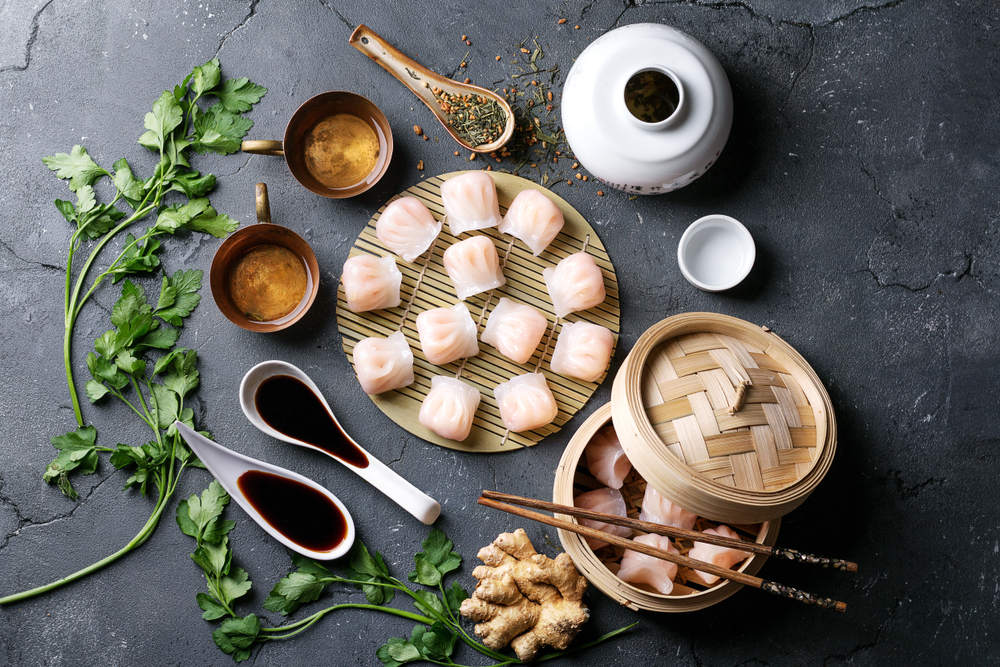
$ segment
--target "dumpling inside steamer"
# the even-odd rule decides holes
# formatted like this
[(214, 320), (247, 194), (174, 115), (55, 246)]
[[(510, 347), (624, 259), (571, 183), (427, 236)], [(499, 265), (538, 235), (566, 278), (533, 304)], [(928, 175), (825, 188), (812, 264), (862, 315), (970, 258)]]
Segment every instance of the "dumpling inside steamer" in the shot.
[[(707, 544), (696, 541), (688, 555), (692, 558), (711, 563), (726, 568), (732, 568), (750, 556), (749, 553), (741, 550)], [(720, 525), (715, 528), (710, 528), (704, 531), (707, 534), (736, 539), (740, 539), (738, 534), (728, 526)], [(695, 575), (706, 584), (711, 585), (718, 581), (720, 577), (695, 570)]]
[(596, 479), (610, 488), (621, 489), (625, 479), (632, 467), (612, 426), (608, 425), (599, 430), (584, 449), (584, 456), (589, 470)]
[(506, 281), (500, 266), (498, 253), (491, 239), (485, 236), (478, 235), (456, 243), (448, 248), (443, 255), (443, 264), (460, 300), (464, 300), (476, 294), (504, 285)]
[(344, 286), (346, 300), (348, 309), (356, 313), (397, 307), (400, 303), (400, 288), (402, 276), (392, 256), (380, 257), (364, 254), (349, 258), (345, 263), (341, 280)]
[(525, 189), (514, 198), (498, 228), (501, 233), (511, 235), (523, 241), (530, 249), (535, 257), (540, 255), (562, 229), (565, 221), (562, 213), (552, 200), (539, 190)]
[[(617, 574), (621, 580), (630, 583), (647, 585), (664, 595), (668, 595), (673, 591), (675, 578), (678, 570), (677, 564), (626, 548), (622, 556), (620, 567)], [(674, 553), (679, 553), (669, 537), (653, 534), (648, 534), (636, 537), (633, 541)]]
[[(627, 517), (625, 502), (620, 491), (616, 489), (602, 488), (587, 492), (575, 497), (573, 504), (577, 507), (622, 517)], [(631, 536), (632, 532), (630, 528), (587, 519), (578, 519), (580, 524), (614, 535), (625, 537)], [(595, 538), (584, 537), (589, 547), (594, 550), (600, 549), (608, 544)]]
[(463, 441), (469, 436), (475, 415), (481, 400), (480, 392), (470, 385), (458, 379), (444, 376), (433, 376), (431, 383), (431, 389), (422, 402), (418, 418), (421, 424), (441, 437), (457, 441)]
[(414, 382), (413, 356), (405, 337), (401, 332), (396, 332), (387, 337), (369, 337), (358, 342), (353, 349), (353, 358), (358, 379), (365, 393), (370, 395), (377, 394), (406, 386)]
[[(608, 446), (608, 440), (619, 441), (610, 421), (598, 431), (587, 445), (579, 462), (574, 505), (620, 516), (631, 514), (632, 518), (738, 539), (750, 539), (759, 534), (762, 525), (740, 526), (741, 534), (729, 527), (706, 520), (672, 502), (643, 481), (636, 471), (627, 471), (620, 491), (612, 488), (593, 489), (596, 482), (604, 484), (610, 457), (596, 457), (596, 453), (615, 449)], [(649, 592), (672, 596), (687, 595), (722, 583), (719, 578), (633, 551), (582, 537), (595, 552), (607, 569), (624, 581)], [(649, 534), (631, 538), (637, 541), (729, 568), (735, 568), (749, 556), (748, 552)], [(609, 532), (620, 530), (623, 537), (629, 537), (632, 529), (579, 519), (581, 524)], [(625, 497), (636, 499), (641, 491), (643, 499), (639, 514), (626, 508)], [(647, 558), (657, 562), (645, 564)], [(585, 468), (590, 477), (581, 474)], [(664, 540), (658, 545), (654, 540)], [(651, 568), (661, 568), (661, 573)]]
[(449, 308), (441, 307), (428, 310), (419, 314), (416, 319), (416, 326), (422, 351), (431, 364), (442, 365), (467, 357), (476, 356), (479, 352), (477, 337), (477, 328), (465, 304), (459, 303)]
[(382, 213), (376, 223), (376, 235), (387, 247), (408, 262), (412, 262), (429, 248), (442, 229), (442, 222), (435, 219), (423, 203), (415, 197), (407, 196), (391, 202)]
[(449, 179), (441, 185), (440, 192), (451, 235), (458, 236), (465, 232), (494, 227), (500, 223), (501, 219), (495, 182), (487, 173), (480, 171), (473, 171)]

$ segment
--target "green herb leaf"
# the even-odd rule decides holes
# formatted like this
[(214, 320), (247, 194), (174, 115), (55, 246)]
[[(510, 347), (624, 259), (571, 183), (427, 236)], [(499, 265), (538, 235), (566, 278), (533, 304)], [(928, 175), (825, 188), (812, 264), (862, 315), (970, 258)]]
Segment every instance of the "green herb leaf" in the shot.
[(240, 662), (249, 658), (250, 648), (257, 639), (260, 629), (260, 621), (253, 613), (241, 619), (239, 618), (225, 620), (218, 629), (213, 632), (213, 639), (218, 647), (224, 652), (233, 656), (235, 662)]
[(248, 573), (240, 568), (234, 568), (226, 575), (221, 578), (219, 589), (228, 605), (229, 604), (248, 593), (252, 586), (252, 582), (249, 580)]
[(156, 421), (158, 428), (165, 429), (169, 427), (178, 418), (180, 407), (177, 393), (167, 387), (157, 384), (151, 384), (150, 387), (153, 395), (153, 399), (152, 403), (149, 407), (151, 414)]
[(421, 554), (417, 554), (415, 557), (416, 570), (409, 573), (408, 577), (411, 582), (419, 583), (425, 586), (436, 587), (442, 582), (442, 576), (438, 569)]
[(74, 499), (78, 496), (68, 479), (68, 473), (73, 471), (83, 474), (90, 474), (95, 471), (98, 463), (98, 458), (95, 446), (97, 433), (94, 427), (89, 425), (59, 436), (53, 437), (50, 442), (59, 452), (55, 459), (49, 463), (43, 476), (44, 480), (49, 483), (57, 481), (64, 494)]
[(136, 178), (133, 173), (125, 158), (121, 158), (113, 164), (115, 172), (113, 179), (114, 184), (123, 197), (133, 208), (137, 208), (141, 201), (144, 195), (144, 191), (143, 182)]
[(419, 590), (415, 592), (417, 597), (414, 601), (414, 606), (420, 611), (432, 617), (445, 615), (446, 611), (444, 606), (438, 595), (430, 591)]
[(420, 651), (422, 657), (440, 661), (447, 661), (454, 651), (457, 639), (456, 633), (443, 623), (438, 621), (429, 629), (424, 626), (415, 626), (412, 635), (412, 642)]
[(167, 136), (182, 122), (183, 116), (182, 110), (178, 102), (170, 91), (164, 91), (158, 100), (153, 104), (152, 111), (145, 115), (144, 124), (148, 131), (140, 138), (139, 143), (148, 148), (157, 150), (165, 148)]
[[(373, 557), (362, 542), (357, 541), (351, 553), (349, 567), (345, 568), (345, 574), (347, 579), (385, 583), (390, 583), (391, 575), (381, 555), (377, 551)], [(382, 586), (367, 584), (362, 585), (354, 584), (355, 587), (361, 589), (369, 603), (378, 605), (386, 604), (393, 599), (394, 595), (393, 589)]]
[(145, 240), (136, 241), (134, 236), (130, 233), (126, 237), (125, 249), (121, 258), (109, 271), (113, 283), (116, 283), (127, 275), (149, 272), (154, 270), (160, 266), (160, 262), (156, 254), (160, 248), (160, 241), (153, 237), (145, 237)]
[(416, 570), (407, 575), (410, 581), (428, 586), (435, 587), (441, 582), (444, 575), (457, 569), (461, 563), (461, 555), (452, 550), (453, 544), (441, 530), (434, 528), (429, 535), (422, 543), (424, 551), (416, 554), (414, 558)]
[(108, 174), (108, 172), (95, 163), (88, 154), (86, 149), (80, 145), (75, 145), (70, 154), (60, 153), (43, 159), (43, 163), (51, 170), (56, 172), (57, 177), (70, 180), (69, 185), (70, 190), (76, 192), (82, 187), (91, 185), (100, 178)]
[(246, 78), (228, 79), (223, 84), (221, 90), (211, 92), (218, 97), (220, 102), (227, 111), (234, 113), (242, 113), (250, 110), (266, 93), (267, 89), (253, 83)]
[(197, 352), (193, 350), (185, 350), (181, 349), (173, 358), (170, 371), (163, 378), (163, 385), (173, 391), (183, 399), (187, 394), (199, 385), (199, 373), (196, 368)]
[[(204, 536), (211, 524), (218, 521), (230, 498), (228, 494), (217, 480), (213, 480), (201, 495), (194, 494), (185, 501), (181, 501), (186, 505), (184, 511), (186, 521), (182, 523), (180, 517), (183, 509), (178, 505), (178, 523), (181, 527), (182, 531), (198, 540), (199, 544), (204, 540)], [(193, 525), (195, 532), (188, 532), (188, 528)]]
[(200, 302), (201, 297), (198, 293), (202, 285), (203, 271), (194, 269), (186, 271), (179, 270), (171, 277), (164, 276), (159, 300), (156, 309), (153, 314), (175, 326), (183, 326), (183, 318), (188, 317), (193, 310)]
[(390, 638), (385, 644), (376, 651), (376, 655), (383, 664), (387, 667), (398, 667), (403, 664), (421, 659), (421, 653), (412, 642), (399, 638)]
[(460, 612), (460, 608), (463, 601), (469, 597), (468, 593), (464, 589), (458, 582), (453, 582), (451, 587), (445, 589), (445, 603), (450, 610), (457, 616)]
[(198, 116), (194, 124), (195, 135), (191, 146), (199, 155), (211, 151), (224, 155), (237, 152), (240, 148), (242, 139), (253, 125), (252, 121), (238, 114), (227, 111), (221, 102), (212, 106), (204, 113)]
[(171, 191), (183, 192), (191, 199), (205, 196), (216, 185), (216, 177), (212, 174), (208, 174), (202, 175), (195, 171), (189, 171), (182, 173), (177, 173), (172, 180)]
[(91, 403), (95, 403), (105, 396), (110, 390), (103, 384), (97, 380), (91, 379), (86, 382), (85, 389), (88, 399)]
[(161, 327), (156, 327), (137, 341), (137, 348), (151, 348), (168, 350), (176, 344), (180, 334), (180, 330), (171, 328)]
[(225, 608), (218, 600), (203, 592), (200, 592), (195, 596), (199, 606), (203, 611), (202, 617), (206, 620), (211, 621), (227, 616), (228, 612)]
[(210, 234), (217, 238), (224, 238), (237, 229), (239, 224), (224, 214), (220, 214), (212, 215), (206, 214), (192, 219), (183, 226), (192, 231), (200, 232)]
[(220, 64), (217, 58), (213, 58), (201, 66), (195, 66), (190, 77), (191, 87), (196, 99), (201, 97), (206, 93), (218, 86), (221, 78)]

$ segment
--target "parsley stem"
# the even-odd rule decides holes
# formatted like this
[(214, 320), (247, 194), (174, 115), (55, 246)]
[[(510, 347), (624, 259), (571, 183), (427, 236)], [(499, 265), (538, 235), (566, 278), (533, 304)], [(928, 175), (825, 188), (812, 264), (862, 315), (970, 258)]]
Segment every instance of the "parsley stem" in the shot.
[(329, 613), (341, 609), (365, 609), (383, 612), (428, 625), (433, 625), (434, 619), (414, 613), (393, 608), (376, 605), (355, 603), (344, 603), (329, 607), (295, 623), (276, 628), (261, 628), (261, 633), (276, 633), (294, 630), (293, 632), (280, 635), (270, 634), (265, 638), (269, 640), (285, 639), (293, 636), (303, 631)]

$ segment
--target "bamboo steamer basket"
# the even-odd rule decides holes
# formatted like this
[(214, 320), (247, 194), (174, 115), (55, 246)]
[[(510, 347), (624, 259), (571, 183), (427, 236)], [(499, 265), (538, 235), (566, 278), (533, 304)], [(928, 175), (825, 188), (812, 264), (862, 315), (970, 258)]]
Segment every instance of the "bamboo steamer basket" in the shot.
[[(649, 588), (632, 585), (619, 579), (616, 574), (622, 550), (609, 546), (593, 551), (581, 535), (559, 529), (558, 534), (564, 548), (578, 569), (594, 586), (619, 603), (632, 609), (671, 613), (695, 611), (715, 604), (738, 592), (744, 585), (722, 579), (709, 587), (698, 581), (697, 574), (684, 567), (678, 569), (672, 594), (664, 595)], [(572, 506), (576, 495), (603, 486), (590, 476), (583, 457), (584, 450), (597, 431), (612, 421), (612, 402), (598, 409), (576, 432), (564, 452), (556, 473), (554, 488), (554, 502)], [(780, 518), (755, 525), (730, 525), (745, 539), (753, 539), (760, 544), (775, 545), (780, 525)], [(646, 483), (633, 467), (622, 488), (629, 517), (638, 519)], [(768, 557), (754, 553), (736, 569), (747, 574), (756, 574)], [(673, 540), (681, 554), (687, 555), (692, 545), (689, 541)], [(700, 518), (694, 529), (701, 530), (717, 525)], [(559, 515), (562, 519), (577, 523), (574, 517)]]
[(700, 516), (714, 521), (753, 524), (781, 517), (802, 503), (820, 482), (830, 467), (836, 448), (836, 425), (830, 398), (815, 372), (795, 349), (771, 331), (736, 318), (712, 313), (684, 313), (667, 318), (646, 331), (633, 348), (613, 382), (612, 411), (615, 430), (634, 469), (667, 498)]

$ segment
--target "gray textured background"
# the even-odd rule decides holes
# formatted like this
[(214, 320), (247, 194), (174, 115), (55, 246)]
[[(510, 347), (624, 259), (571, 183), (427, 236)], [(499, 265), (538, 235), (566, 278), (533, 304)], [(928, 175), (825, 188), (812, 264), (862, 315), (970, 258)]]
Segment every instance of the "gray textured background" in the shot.
[[(427, 530), (377, 493), (319, 455), (293, 450), (258, 434), (240, 414), (235, 392), (243, 372), (257, 361), (281, 357), (314, 376), (343, 422), (370, 450), (443, 502), (441, 525), (467, 560), (460, 578), (470, 589), (474, 552), (515, 523), (473, 503), (482, 487), (546, 498), (561, 450), (583, 418), (610, 398), (609, 382), (563, 432), (530, 450), (487, 456), (454, 453), (413, 438), (387, 420), (358, 389), (342, 351), (334, 314), (337, 278), (349, 248), (368, 218), (388, 197), (429, 175), (468, 167), (448, 143), (422, 142), (409, 131), (414, 122), (443, 138), (427, 110), (384, 71), (346, 44), (353, 26), (363, 22), (427, 66), (449, 74), (470, 49), (469, 76), (487, 85), (509, 73), (514, 44), (534, 34), (564, 70), (590, 41), (617, 25), (653, 20), (676, 26), (706, 43), (726, 68), (735, 94), (735, 121), (728, 147), (707, 176), (677, 193), (631, 201), (616, 191), (598, 199), (594, 182), (555, 189), (596, 226), (616, 265), (621, 289), (623, 334), (612, 372), (644, 329), (668, 315), (697, 309), (727, 313), (774, 329), (809, 359), (833, 397), (840, 434), (837, 458), (821, 488), (781, 527), (782, 544), (857, 560), (863, 568), (856, 576), (769, 563), (763, 575), (847, 601), (847, 615), (811, 609), (749, 590), (709, 610), (686, 615), (633, 614), (591, 590), (592, 633), (641, 620), (629, 635), (564, 664), (789, 665), (896, 664), (998, 664), (1000, 652), (996, 623), (1000, 584), (997, 496), (997, 309), (1000, 271), (996, 29), (1000, 11), (994, 3), (923, 0), (800, 2), (541, 2), (353, 3), (337, 1), (6, 1), (0, 7), (0, 593), (49, 582), (115, 550), (137, 532), (153, 503), (120, 491), (126, 476), (105, 462), (94, 476), (76, 481), (82, 499), (73, 503), (40, 479), (54, 452), (47, 440), (74, 427), (61, 365), (63, 269), (70, 229), (51, 203), (69, 193), (40, 160), (82, 142), (103, 166), (124, 155), (142, 175), (153, 165), (135, 141), (151, 102), (198, 64), (218, 55), (225, 76), (247, 76), (271, 90), (252, 114), (254, 138), (279, 138), (290, 113), (310, 95), (333, 88), (361, 92), (383, 108), (396, 132), (396, 152), (388, 175), (374, 190), (349, 201), (322, 200), (296, 185), (280, 159), (244, 156), (196, 158), (195, 167), (220, 176), (212, 204), (240, 221), (251, 221), (253, 183), (268, 182), (274, 219), (302, 233), (314, 246), (324, 275), (317, 304), (305, 320), (286, 332), (265, 336), (241, 331), (223, 319), (207, 292), (180, 340), (200, 352), (202, 381), (195, 403), (197, 420), (224, 445), (295, 469), (329, 486), (352, 508), (362, 539), (404, 575)], [(98, 574), (48, 596), (0, 609), (0, 665), (227, 665), (193, 599), (204, 581), (188, 557), (193, 542), (177, 530), (170, 507), (154, 537), (138, 551)], [(677, 240), (688, 222), (713, 211), (742, 219), (757, 240), (758, 262), (748, 281), (730, 294), (703, 294), (685, 283), (674, 261)], [(252, 656), (256, 665), (378, 664), (373, 652), (389, 637), (410, 633), (408, 622), (367, 612), (343, 611), (291, 641), (266, 645)], [(241, 613), (254, 612), (290, 562), (283, 550), (234, 506), (236, 559), (256, 583)], [(132, 417), (114, 406), (83, 407), (106, 445), (146, 441)], [(83, 355), (104, 328), (117, 287), (99, 291), (78, 324), (75, 365), (84, 376)], [(208, 269), (218, 241), (189, 236), (166, 241), (165, 267)], [(209, 478), (199, 470), (184, 477), (178, 496), (202, 491)], [(552, 554), (555, 532), (529, 524), (534, 543)], [(361, 600), (355, 590), (333, 589), (323, 601)], [(458, 660), (483, 664), (470, 650)]]

